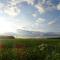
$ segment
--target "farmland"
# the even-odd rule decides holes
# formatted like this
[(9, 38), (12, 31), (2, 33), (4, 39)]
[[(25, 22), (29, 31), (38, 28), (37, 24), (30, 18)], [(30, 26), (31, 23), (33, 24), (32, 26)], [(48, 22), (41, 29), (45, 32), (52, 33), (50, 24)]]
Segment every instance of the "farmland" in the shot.
[(60, 39), (0, 39), (0, 60), (60, 60)]

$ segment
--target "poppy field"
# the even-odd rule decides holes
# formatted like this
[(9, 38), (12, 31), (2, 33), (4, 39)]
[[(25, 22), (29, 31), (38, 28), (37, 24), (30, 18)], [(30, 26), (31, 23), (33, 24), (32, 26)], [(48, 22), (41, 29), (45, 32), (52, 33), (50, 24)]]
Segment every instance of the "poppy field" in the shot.
[(0, 60), (60, 60), (60, 39), (4, 39), (6, 40), (2, 39), (0, 41)]

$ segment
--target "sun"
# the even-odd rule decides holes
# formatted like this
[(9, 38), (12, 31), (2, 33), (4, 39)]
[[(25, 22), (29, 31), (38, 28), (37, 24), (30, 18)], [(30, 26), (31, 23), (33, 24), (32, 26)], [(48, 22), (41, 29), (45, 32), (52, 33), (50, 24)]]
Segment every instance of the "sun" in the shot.
[(7, 18), (3, 17), (0, 17), (0, 34), (6, 33), (9, 32), (14, 32), (15, 30), (15, 29), (12, 22), (10, 22)]

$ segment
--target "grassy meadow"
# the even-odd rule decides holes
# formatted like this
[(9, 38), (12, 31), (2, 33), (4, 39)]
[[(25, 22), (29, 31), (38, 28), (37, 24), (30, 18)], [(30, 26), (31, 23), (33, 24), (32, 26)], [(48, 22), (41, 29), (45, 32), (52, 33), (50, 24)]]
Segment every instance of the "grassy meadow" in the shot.
[(57, 39), (0, 39), (0, 60), (60, 60), (60, 39), (59, 39), (55, 38)]

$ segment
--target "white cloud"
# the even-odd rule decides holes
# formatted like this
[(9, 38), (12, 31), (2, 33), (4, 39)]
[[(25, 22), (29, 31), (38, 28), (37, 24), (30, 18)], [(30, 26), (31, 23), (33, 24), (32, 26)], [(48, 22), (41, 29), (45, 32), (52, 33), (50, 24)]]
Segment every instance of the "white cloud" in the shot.
[(12, 0), (8, 3), (11, 5), (15, 6), (19, 3), (23, 2), (25, 0)]
[(48, 25), (52, 26), (51, 25), (55, 23), (55, 19), (54, 21), (50, 21), (49, 20)]
[(51, 6), (52, 4), (50, 0), (48, 0), (47, 3), (48, 6)]
[(18, 1), (21, 1), (19, 0), (12, 0), (6, 3), (8, 4), (4, 5), (4, 3), (0, 3), (0, 12), (2, 12), (10, 16), (14, 17), (18, 15), (21, 11), (20, 8), (19, 9), (17, 5)]
[(31, 30), (34, 31), (45, 32), (45, 30), (41, 28), (39, 29), (35, 28)]
[(3, 13), (4, 8), (5, 8), (4, 4), (0, 3), (0, 13)]
[(12, 16), (17, 16), (20, 12), (20, 10), (16, 7), (6, 7), (4, 11), (7, 15)]
[(37, 17), (37, 15), (36, 14), (32, 14), (33, 17)]
[(57, 5), (57, 10), (60, 10), (60, 3), (58, 4)]
[(45, 9), (43, 5), (39, 4), (35, 5), (35, 6), (40, 13), (45, 13)]
[(46, 31), (44, 27), (45, 27), (45, 19), (43, 18), (38, 18), (35, 23), (34, 28), (34, 29), (38, 31), (45, 32)]
[(43, 4), (48, 0), (42, 0), (42, 4)]
[(4, 4), (0, 3), (0, 11), (4, 6)]
[(41, 3), (39, 0), (38, 4), (35, 5), (35, 9), (36, 7), (37, 9), (41, 14), (44, 13), (48, 11), (56, 10), (56, 6), (53, 4), (51, 0), (41, 0)]
[(46, 20), (42, 18), (38, 18), (38, 20), (36, 20), (36, 23), (39, 24), (43, 24), (45, 21)]
[(11, 3), (13, 5), (15, 5), (22, 2), (27, 2), (29, 4), (33, 5), (35, 0), (11, 0), (10, 4)]
[(46, 11), (49, 11), (56, 10), (56, 6), (50, 1), (52, 0), (47, 0), (46, 3), (47, 4)]
[(33, 5), (34, 4), (34, 0), (23, 0), (25, 1), (29, 4)]

